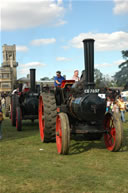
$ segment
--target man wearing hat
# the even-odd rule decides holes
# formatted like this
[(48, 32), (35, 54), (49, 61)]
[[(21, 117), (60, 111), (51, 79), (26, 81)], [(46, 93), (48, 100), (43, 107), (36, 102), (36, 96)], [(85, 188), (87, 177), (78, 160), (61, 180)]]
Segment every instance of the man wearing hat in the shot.
[(54, 79), (54, 83), (55, 87), (60, 87), (63, 80), (64, 80), (66, 79), (62, 76), (61, 75), (61, 71), (58, 71), (57, 70), (56, 75)]

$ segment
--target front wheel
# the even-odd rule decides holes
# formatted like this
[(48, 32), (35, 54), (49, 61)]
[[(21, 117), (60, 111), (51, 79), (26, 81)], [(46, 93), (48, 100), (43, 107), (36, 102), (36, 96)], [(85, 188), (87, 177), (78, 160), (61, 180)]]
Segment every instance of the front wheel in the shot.
[(70, 141), (70, 129), (68, 117), (66, 113), (60, 113), (57, 115), (56, 124), (56, 142), (58, 154), (68, 154)]
[(121, 120), (118, 113), (112, 113), (114, 114), (108, 113), (105, 115), (104, 126), (105, 131), (106, 129), (106, 133), (104, 135), (104, 140), (106, 147), (109, 151), (113, 151), (114, 152), (119, 151), (122, 145), (123, 139), (123, 130)]

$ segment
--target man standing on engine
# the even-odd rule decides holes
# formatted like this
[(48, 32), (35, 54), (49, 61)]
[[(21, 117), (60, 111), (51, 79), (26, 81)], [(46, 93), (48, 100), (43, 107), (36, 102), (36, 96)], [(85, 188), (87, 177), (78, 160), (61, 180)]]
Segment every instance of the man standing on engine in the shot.
[(54, 86), (56, 87), (60, 87), (63, 80), (64, 80), (66, 79), (62, 76), (61, 75), (61, 71), (57, 71), (56, 73), (56, 77), (54, 79)]

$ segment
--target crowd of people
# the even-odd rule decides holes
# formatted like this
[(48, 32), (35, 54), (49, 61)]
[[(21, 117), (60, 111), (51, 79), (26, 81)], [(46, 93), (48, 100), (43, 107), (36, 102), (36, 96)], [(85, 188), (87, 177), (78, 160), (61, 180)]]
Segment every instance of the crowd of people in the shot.
[(108, 112), (115, 113), (113, 112), (120, 113), (121, 114), (121, 118), (122, 122), (125, 122), (125, 115), (126, 109), (125, 102), (124, 102), (122, 97), (120, 95), (119, 98), (114, 100), (112, 100), (108, 97), (107, 96), (106, 108), (106, 112)]

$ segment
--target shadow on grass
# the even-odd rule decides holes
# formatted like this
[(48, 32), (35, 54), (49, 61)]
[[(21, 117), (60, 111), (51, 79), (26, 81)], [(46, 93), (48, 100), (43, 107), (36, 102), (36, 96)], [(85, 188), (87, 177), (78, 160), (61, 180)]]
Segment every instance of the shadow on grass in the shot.
[(123, 137), (123, 142), (121, 150), (121, 152), (125, 152), (128, 151), (128, 130), (126, 131), (125, 129)]
[(35, 136), (39, 134), (39, 131), (38, 120), (36, 120), (33, 122), (29, 121), (31, 120), (22, 121), (22, 131), (17, 131), (16, 127), (11, 125), (11, 120), (9, 119), (5, 119), (3, 123), (2, 124), (2, 129), (3, 137), (2, 141), (15, 140), (15, 139), (24, 138), (32, 136)]
[[(76, 135), (75, 139), (73, 136), (72, 139), (74, 139), (71, 145), (70, 146), (70, 151), (69, 155), (78, 154), (85, 152), (91, 149), (106, 149), (106, 147), (104, 141), (104, 137), (101, 138), (103, 139), (97, 140), (85, 140), (83, 136), (80, 137), (79, 135), (78, 139)], [(123, 152), (127, 152), (128, 150), (128, 133), (125, 132), (127, 131), (124, 132), (123, 143), (121, 149), (118, 151)]]
[(69, 153), (70, 155), (75, 154), (79, 154), (87, 151), (91, 149), (97, 148), (98, 149), (105, 149), (105, 144), (104, 146), (103, 140), (93, 140), (89, 141), (88, 139), (88, 141), (82, 138), (80, 139), (79, 137), (79, 141), (77, 140), (78, 141), (73, 141), (73, 144), (70, 145), (70, 153)]

